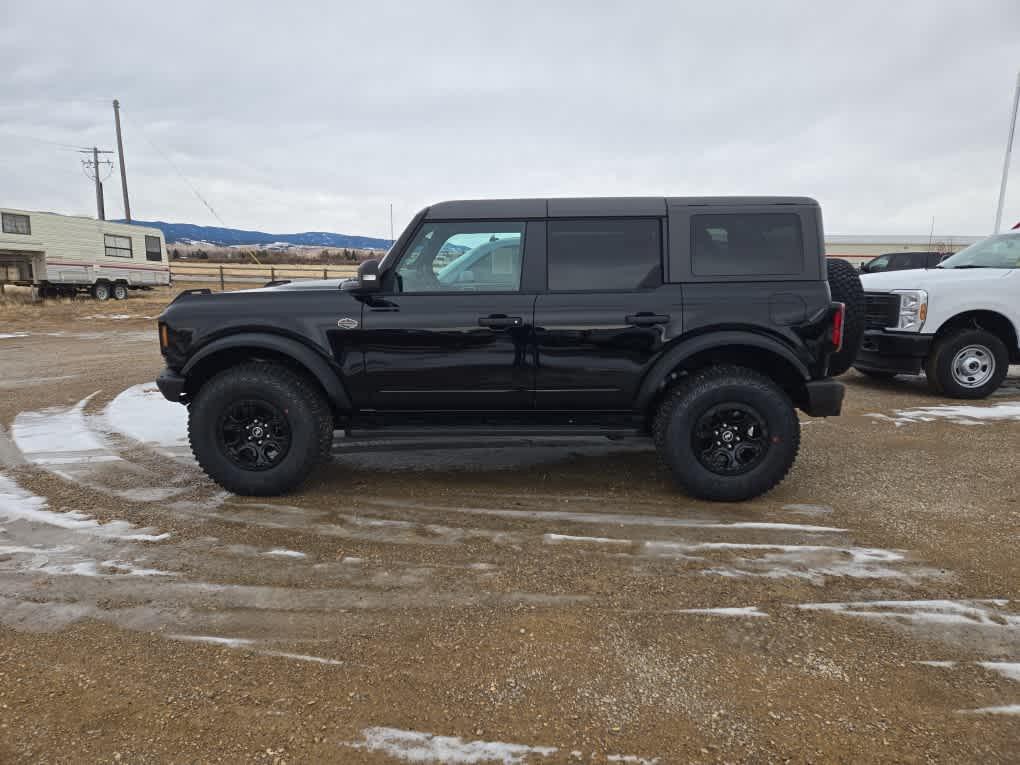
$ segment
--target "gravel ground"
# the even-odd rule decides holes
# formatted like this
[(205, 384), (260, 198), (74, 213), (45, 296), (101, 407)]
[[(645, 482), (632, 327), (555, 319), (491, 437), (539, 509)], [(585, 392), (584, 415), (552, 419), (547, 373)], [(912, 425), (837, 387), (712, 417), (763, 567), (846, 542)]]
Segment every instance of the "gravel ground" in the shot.
[(1016, 762), (1020, 744), (1020, 580), (1016, 551), (1020, 521), (1016, 472), (1020, 432), (1020, 378), (1014, 373), (998, 396), (966, 408), (928, 394), (920, 378), (879, 384), (850, 372), (845, 416), (804, 422), (802, 453), (789, 479), (765, 498), (735, 506), (695, 502), (675, 491), (646, 444), (578, 439), (372, 443), (335, 442), (333, 459), (298, 494), (268, 501), (227, 496), (199, 472), (180, 440), (184, 409), (162, 401), (149, 384), (161, 366), (152, 319), (165, 295), (100, 305), (83, 301), (37, 308), (0, 306), (0, 762), (977, 762)]

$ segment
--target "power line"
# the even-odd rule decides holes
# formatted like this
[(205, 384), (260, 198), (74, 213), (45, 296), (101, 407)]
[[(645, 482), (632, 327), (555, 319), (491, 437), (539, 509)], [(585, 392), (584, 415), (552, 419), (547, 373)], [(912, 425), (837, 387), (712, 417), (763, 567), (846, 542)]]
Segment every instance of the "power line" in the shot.
[(0, 135), (57, 147), (66, 150), (78, 151), (91, 150), (83, 146), (76, 146), (47, 140), (32, 136), (25, 135), (3, 130)]
[(134, 127), (136, 127), (150, 147), (168, 163), (194, 195), (209, 211), (222, 226), (229, 227), (223, 220), (208, 201), (202, 195), (195, 186), (168, 154), (159, 148), (150, 138), (140, 124), (135, 124)]

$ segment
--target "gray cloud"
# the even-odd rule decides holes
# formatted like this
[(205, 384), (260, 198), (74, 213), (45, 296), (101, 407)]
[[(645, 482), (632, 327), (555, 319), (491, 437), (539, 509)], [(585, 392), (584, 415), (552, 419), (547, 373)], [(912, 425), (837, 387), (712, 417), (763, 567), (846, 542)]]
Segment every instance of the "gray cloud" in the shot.
[[(992, 226), (1013, 81), (1020, 63), (1020, 6), (1012, 0), (830, 4), (814, 2), (429, 2), (258, 2), (152, 3), (2, 3), (0, 118), (0, 203), (90, 215), (93, 196), (73, 152), (44, 142), (114, 148), (110, 99), (122, 101), (133, 213), (138, 217), (216, 224), (164, 156), (178, 166), (230, 226), (278, 231), (331, 230), (386, 236), (390, 201), (399, 227), (416, 209), (450, 197), (633, 194), (805, 194), (820, 198), (833, 233), (922, 233), (935, 216), (937, 233), (982, 234)], [(1020, 169), (1007, 199), (1007, 220), (1020, 219)], [(107, 185), (108, 210), (120, 213), (116, 176)]]

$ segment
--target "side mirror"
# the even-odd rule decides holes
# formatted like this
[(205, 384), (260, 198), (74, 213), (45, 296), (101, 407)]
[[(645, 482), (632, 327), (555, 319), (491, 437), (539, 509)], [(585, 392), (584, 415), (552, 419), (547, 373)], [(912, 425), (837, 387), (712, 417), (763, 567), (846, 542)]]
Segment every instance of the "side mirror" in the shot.
[(379, 268), (379, 260), (369, 260), (364, 262), (358, 267), (357, 276), (356, 278), (344, 281), (341, 285), (341, 289), (345, 291), (368, 292), (378, 291), (380, 289)]

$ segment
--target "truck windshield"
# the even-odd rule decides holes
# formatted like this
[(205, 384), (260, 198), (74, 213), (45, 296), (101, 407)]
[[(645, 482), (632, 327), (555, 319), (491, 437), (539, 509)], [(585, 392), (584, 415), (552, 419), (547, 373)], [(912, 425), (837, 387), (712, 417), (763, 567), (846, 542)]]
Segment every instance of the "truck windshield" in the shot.
[(1000, 234), (982, 240), (964, 249), (940, 263), (937, 267), (942, 269), (959, 268), (988, 268), (1011, 269), (1020, 267), (1020, 234)]

